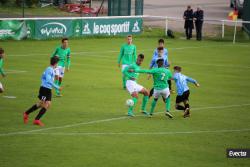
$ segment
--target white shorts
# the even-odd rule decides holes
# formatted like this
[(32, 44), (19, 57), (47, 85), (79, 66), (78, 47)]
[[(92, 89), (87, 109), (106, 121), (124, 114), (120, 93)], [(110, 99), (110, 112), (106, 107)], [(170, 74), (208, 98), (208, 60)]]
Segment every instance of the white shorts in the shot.
[(57, 66), (57, 68), (55, 68), (55, 75), (59, 76), (61, 79), (64, 75), (65, 67)]
[(166, 89), (158, 90), (154, 89), (153, 97), (155, 98), (159, 98), (159, 96), (161, 96), (165, 98), (169, 98), (168, 97), (170, 94), (169, 88), (164, 88)]
[(3, 92), (4, 90), (2, 83), (0, 81), (0, 92)]
[(122, 73), (126, 67), (130, 65), (124, 64), (122, 66)]
[(129, 93), (132, 94), (133, 92), (137, 92), (137, 93), (141, 91), (142, 91), (142, 90), (144, 87), (136, 83), (135, 81), (131, 80), (127, 80), (126, 83), (126, 87)]

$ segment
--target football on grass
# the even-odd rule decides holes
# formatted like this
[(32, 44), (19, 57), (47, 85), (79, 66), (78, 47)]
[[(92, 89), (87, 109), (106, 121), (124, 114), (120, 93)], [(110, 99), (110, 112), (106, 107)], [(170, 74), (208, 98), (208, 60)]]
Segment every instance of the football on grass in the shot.
[(126, 99), (126, 105), (130, 107), (134, 105), (134, 101), (132, 99), (128, 99), (127, 101)]

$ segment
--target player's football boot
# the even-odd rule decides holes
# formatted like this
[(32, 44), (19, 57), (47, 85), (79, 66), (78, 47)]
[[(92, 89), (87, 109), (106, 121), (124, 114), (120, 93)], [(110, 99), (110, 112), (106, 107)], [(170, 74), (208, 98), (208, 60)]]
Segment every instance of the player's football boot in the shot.
[(27, 113), (26, 115), (25, 111), (23, 114), (23, 118), (24, 124), (27, 124), (28, 122), (29, 117)]
[(44, 126), (44, 124), (39, 120), (34, 120), (33, 123), (35, 125)]
[(172, 114), (168, 111), (164, 113), (166, 114), (165, 115), (169, 117), (169, 118), (173, 118)]
[(183, 117), (186, 118), (186, 117), (190, 117), (190, 108), (186, 108), (184, 112), (184, 113)]
[(146, 111), (141, 111), (141, 113), (147, 116), (148, 115), (150, 114)]
[(127, 116), (128, 115), (129, 117), (133, 117), (136, 116), (132, 113), (134, 112), (128, 112)]

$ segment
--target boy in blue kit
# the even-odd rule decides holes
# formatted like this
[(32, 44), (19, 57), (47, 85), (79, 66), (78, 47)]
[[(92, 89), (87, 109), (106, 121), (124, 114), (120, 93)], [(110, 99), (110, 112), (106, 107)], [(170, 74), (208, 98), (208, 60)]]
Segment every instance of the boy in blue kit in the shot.
[(39, 98), (39, 102), (35, 104), (25, 112), (23, 114), (23, 119), (25, 124), (29, 123), (28, 122), (29, 114), (38, 109), (39, 108), (41, 108), (40, 112), (38, 114), (33, 122), (34, 125), (44, 126), (44, 125), (40, 120), (41, 117), (45, 114), (46, 110), (50, 107), (51, 103), (52, 94), (52, 90), (53, 86), (55, 89), (61, 90), (61, 87), (54, 83), (55, 73), (55, 69), (59, 60), (60, 59), (56, 56), (55, 56), (50, 59), (50, 66), (46, 68), (46, 69), (42, 75), (41, 80), (41, 84), (38, 97)]
[[(177, 90), (176, 105), (177, 106), (175, 106), (177, 110), (184, 110), (184, 118), (189, 117), (190, 117), (190, 112), (189, 97), (190, 93), (188, 85), (188, 82), (190, 82), (194, 84), (198, 87), (200, 86), (198, 82), (195, 80), (182, 74), (181, 73), (181, 67), (177, 66), (174, 67), (174, 71), (173, 80), (175, 81)], [(181, 105), (182, 101), (184, 104), (184, 106)]]

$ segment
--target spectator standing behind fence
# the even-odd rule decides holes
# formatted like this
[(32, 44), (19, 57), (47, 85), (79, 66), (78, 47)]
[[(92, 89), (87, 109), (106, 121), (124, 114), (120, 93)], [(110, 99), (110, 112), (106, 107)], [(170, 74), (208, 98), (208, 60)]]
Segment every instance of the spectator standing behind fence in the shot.
[(192, 11), (190, 4), (189, 6), (188, 4), (187, 9), (184, 13), (183, 17), (185, 21), (184, 27), (186, 32), (186, 37), (189, 41), (192, 37), (192, 29), (194, 28), (193, 21), (193, 9)]
[(197, 7), (197, 11), (194, 12), (195, 27), (196, 29), (196, 39), (200, 41), (201, 39), (202, 41), (202, 29), (204, 14), (203, 9), (202, 11), (201, 7)]

